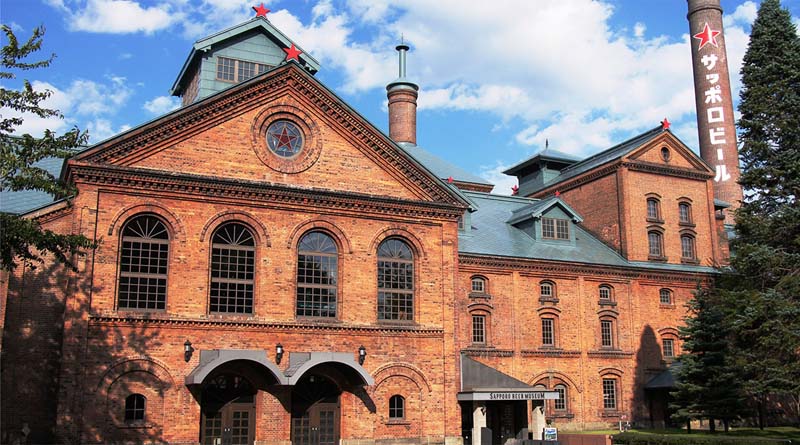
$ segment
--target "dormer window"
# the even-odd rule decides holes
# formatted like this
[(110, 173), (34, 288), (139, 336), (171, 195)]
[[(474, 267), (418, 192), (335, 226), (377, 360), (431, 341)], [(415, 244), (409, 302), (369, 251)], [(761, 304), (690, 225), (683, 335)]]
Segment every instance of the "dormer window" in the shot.
[(544, 239), (569, 240), (569, 221), (565, 219), (555, 218), (542, 218), (542, 235)]
[(263, 73), (268, 70), (272, 66), (253, 62), (250, 62), (223, 57), (217, 57), (217, 71), (216, 76), (217, 80), (232, 82), (242, 82)]

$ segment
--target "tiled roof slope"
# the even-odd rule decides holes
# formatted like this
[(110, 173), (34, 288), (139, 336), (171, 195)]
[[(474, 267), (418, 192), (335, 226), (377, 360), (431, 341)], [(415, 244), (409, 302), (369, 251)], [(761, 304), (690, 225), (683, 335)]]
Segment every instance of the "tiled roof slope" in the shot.
[(410, 155), (441, 179), (445, 179), (452, 177), (455, 181), (485, 185), (489, 186), (494, 185), (486, 180), (434, 155), (428, 151), (420, 147), (405, 143), (400, 143), (399, 145)]
[[(53, 196), (47, 193), (37, 190), (9, 191), (3, 189), (0, 193), (0, 212), (15, 214), (21, 214), (44, 206), (53, 202)], [(44, 169), (54, 176), (59, 177), (65, 159), (57, 158), (46, 158), (33, 165)]]
[(661, 134), (664, 130), (661, 125), (601, 152), (569, 166), (562, 170), (559, 175), (535, 191), (543, 189), (577, 176), (594, 168), (620, 158), (633, 151)]
[(615, 251), (582, 229), (579, 224), (575, 226), (576, 239), (574, 244), (554, 241), (537, 241), (519, 229), (507, 223), (518, 209), (540, 202), (536, 199), (471, 192), (465, 192), (466, 196), (477, 205), (478, 210), (471, 215), (471, 230), (459, 234), (459, 254), (469, 254), (572, 262), (617, 267), (667, 270), (706, 273), (715, 272), (712, 267), (685, 265), (627, 261)]

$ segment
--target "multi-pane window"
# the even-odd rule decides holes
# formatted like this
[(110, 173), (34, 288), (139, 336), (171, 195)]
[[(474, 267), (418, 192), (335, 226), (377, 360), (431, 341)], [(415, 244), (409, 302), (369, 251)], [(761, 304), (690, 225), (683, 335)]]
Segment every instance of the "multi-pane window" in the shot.
[(550, 299), (555, 298), (554, 285), (549, 282), (541, 282), (540, 285), (540, 298), (545, 299)]
[(612, 290), (610, 286), (605, 285), (601, 285), (599, 288), (599, 298), (602, 300), (611, 300), (612, 298)]
[(682, 258), (694, 260), (696, 258), (695, 247), (695, 238), (690, 235), (681, 235), (681, 250)]
[(674, 340), (670, 338), (663, 338), (662, 341), (662, 350), (664, 358), (674, 358), (675, 354), (674, 349)]
[(486, 315), (472, 315), (472, 342), (476, 344), (486, 344)]
[(253, 309), (255, 255), (255, 242), (252, 232), (245, 226), (236, 222), (225, 224), (217, 229), (212, 238), (211, 279), (209, 309), (210, 313), (228, 313), (253, 314)]
[(337, 288), (338, 266), (338, 252), (337, 247), (333, 239), (323, 232), (315, 231), (302, 236), (298, 248), (296, 316), (301, 317), (316, 317), (335, 318), (337, 314)]
[(649, 255), (655, 257), (663, 257), (663, 244), (661, 232), (653, 231), (648, 232)]
[(567, 411), (567, 393), (565, 385), (559, 384), (554, 387), (554, 389), (558, 394), (558, 398), (554, 400), (554, 409), (558, 411)]
[(552, 318), (541, 318), (542, 332), (542, 346), (555, 346), (555, 320)]
[(667, 305), (673, 304), (672, 303), (672, 294), (671, 290), (667, 289), (660, 289), (659, 294), (659, 298), (660, 304)]
[(486, 280), (481, 277), (473, 277), (471, 280), (471, 292), (478, 293), (486, 293)]
[(405, 400), (402, 396), (398, 395), (393, 395), (389, 401), (389, 420), (401, 420), (405, 418)]
[(406, 242), (397, 238), (389, 238), (381, 243), (378, 249), (378, 320), (413, 320), (414, 278), (414, 261), (412, 251)]
[(169, 234), (165, 225), (156, 217), (152, 215), (142, 215), (130, 220), (122, 230), (122, 246), (120, 258), (120, 272), (118, 286), (118, 308), (123, 309), (165, 310), (169, 248)]
[(605, 378), (602, 380), (603, 398), (603, 408), (606, 410), (617, 410), (617, 390), (616, 379), (610, 378)]
[(249, 79), (268, 70), (271, 66), (263, 64), (222, 57), (217, 57), (217, 69), (216, 78), (219, 80), (234, 82), (241, 82)]
[(125, 398), (125, 407), (124, 418), (125, 422), (141, 422), (145, 420), (145, 412), (146, 398), (140, 394), (132, 394)]
[(654, 198), (647, 198), (647, 218), (653, 220), (661, 220), (660, 204), (659, 200)]
[(605, 319), (601, 321), (601, 346), (605, 348), (614, 348), (614, 331), (613, 333), (614, 324), (613, 320)]
[(542, 218), (542, 234), (543, 238), (550, 239), (569, 240), (569, 221), (565, 219), (551, 218)]
[(691, 206), (689, 203), (681, 202), (683, 203), (679, 203), (679, 222), (682, 223), (688, 224), (692, 223), (692, 219)]

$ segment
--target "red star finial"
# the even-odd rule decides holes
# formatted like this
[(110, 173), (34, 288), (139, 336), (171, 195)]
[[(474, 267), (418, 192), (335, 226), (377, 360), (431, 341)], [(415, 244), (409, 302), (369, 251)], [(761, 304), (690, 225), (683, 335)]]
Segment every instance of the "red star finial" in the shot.
[(662, 129), (663, 130), (667, 130), (670, 128), (671, 124), (666, 117), (665, 117), (663, 121), (661, 121)]
[(270, 10), (270, 9), (265, 8), (263, 3), (262, 3), (258, 6), (253, 6), (252, 8), (256, 13), (256, 17), (265, 17), (265, 19), (268, 12), (269, 14)]
[(706, 44), (711, 43), (714, 47), (718, 47), (718, 42), (717, 44), (716, 38), (722, 31), (712, 30), (707, 21), (704, 26), (703, 31), (697, 34), (693, 35), (693, 38), (700, 40), (700, 42), (698, 50), (702, 49)]
[(517, 195), (518, 193), (519, 187), (517, 185), (513, 185), (511, 189), (512, 191), (512, 195)]
[(447, 178), (447, 182), (452, 184), (454, 180), (452, 176), (451, 176)]
[(561, 195), (560, 191), (555, 191), (554, 196), (558, 198), (559, 196), (560, 198), (560, 193)]
[(303, 53), (292, 43), (290, 48), (283, 48), (283, 51), (287, 53), (285, 61), (288, 61), (293, 59), (299, 62), (298, 56)]

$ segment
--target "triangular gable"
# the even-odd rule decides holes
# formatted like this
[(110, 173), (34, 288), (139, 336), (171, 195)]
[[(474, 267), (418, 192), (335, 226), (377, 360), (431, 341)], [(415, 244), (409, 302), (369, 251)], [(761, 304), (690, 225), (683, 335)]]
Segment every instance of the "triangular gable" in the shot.
[(465, 392), (492, 389), (517, 389), (532, 390), (533, 388), (529, 385), (496, 369), (472, 359), (464, 354), (461, 354), (461, 391)]
[(196, 60), (204, 56), (215, 48), (223, 45), (228, 41), (252, 32), (260, 32), (282, 48), (289, 48), (293, 45), (300, 50), (299, 63), (313, 74), (320, 70), (320, 63), (278, 29), (265, 17), (255, 17), (248, 21), (203, 38), (195, 42), (191, 51), (170, 91), (170, 95), (180, 95), (188, 81), (189, 70)]
[(346, 133), (353, 146), (368, 158), (379, 165), (405, 188), (415, 191), (416, 199), (452, 204), (467, 207), (468, 203), (461, 194), (454, 191), (390, 139), (348, 106), (338, 97), (294, 62), (290, 62), (252, 79), (208, 97), (94, 146), (73, 158), (69, 165), (96, 164), (129, 167), (159, 152), (197, 135), (212, 126), (221, 125), (234, 116), (253, 111), (265, 103), (279, 98), (291, 96), (303, 101), (304, 106), (312, 108), (335, 126), (337, 132)]
[(564, 201), (557, 197), (551, 197), (522, 207), (514, 211), (511, 218), (506, 222), (513, 225), (531, 219), (539, 219), (551, 209), (558, 206), (574, 223), (580, 223), (584, 220), (577, 212)]
[(648, 141), (630, 152), (623, 157), (623, 161), (640, 163), (655, 166), (660, 166), (665, 168), (698, 170), (704, 173), (713, 173), (713, 169), (670, 131), (664, 131), (662, 134)]

